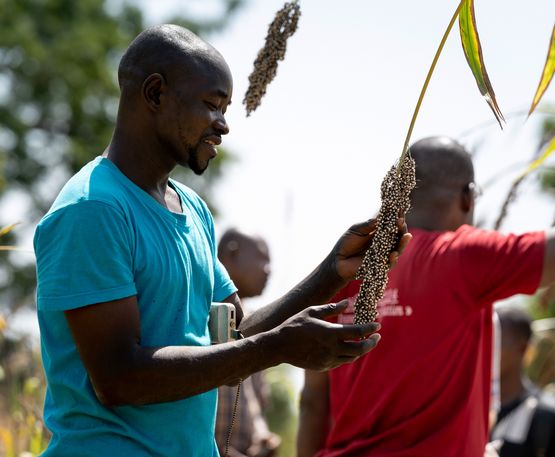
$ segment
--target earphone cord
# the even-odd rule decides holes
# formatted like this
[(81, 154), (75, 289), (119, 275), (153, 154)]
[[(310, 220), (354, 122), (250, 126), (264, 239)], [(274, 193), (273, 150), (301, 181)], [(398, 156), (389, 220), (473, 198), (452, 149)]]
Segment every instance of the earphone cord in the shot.
[[(232, 417), (226, 441), (225, 452), (224, 457), (229, 457), (229, 448), (231, 440), (232, 433), (236, 418), (239, 406), (240, 393), (242, 381), (242, 378), (239, 378), (235, 400), (232, 415)], [(240, 331), (236, 331), (236, 339), (243, 339), (244, 337)]]
[(229, 449), (233, 428), (238, 410), (240, 394), (242, 379), (239, 379), (239, 382), (237, 386), (237, 391), (234, 404), (233, 410), (232, 417), (226, 441), (225, 452), (224, 457), (229, 457)]

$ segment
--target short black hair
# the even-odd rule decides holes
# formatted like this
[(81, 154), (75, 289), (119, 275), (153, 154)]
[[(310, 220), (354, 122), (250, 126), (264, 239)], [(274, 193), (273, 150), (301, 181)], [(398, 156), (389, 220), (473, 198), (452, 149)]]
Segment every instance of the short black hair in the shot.
[(411, 193), (411, 200), (414, 208), (430, 208), (439, 209), (447, 206), (462, 189), (474, 180), (474, 170), (471, 156), (463, 146), (453, 139), (445, 136), (433, 136), (416, 141), (409, 149), (411, 155), (415, 161), (416, 186)]
[(410, 153), (416, 163), (416, 178), (421, 187), (434, 186), (445, 186), (461, 182), (471, 182), (474, 178), (474, 171), (471, 156), (463, 146), (453, 139), (445, 136), (435, 136), (422, 139), (414, 143), (410, 148)]
[(530, 314), (523, 309), (512, 306), (506, 306), (496, 309), (497, 314), (502, 328), (502, 332), (508, 331), (518, 338), (526, 342), (529, 341), (532, 334), (531, 324), (532, 320)]
[(169, 73), (176, 70), (182, 71), (187, 70), (187, 66), (197, 64), (204, 60), (212, 58), (216, 55), (221, 56), (213, 47), (189, 30), (180, 26), (169, 24), (165, 24), (146, 29), (134, 39), (122, 57), (118, 69), (118, 81), (121, 90), (138, 90), (144, 81), (150, 74), (159, 73), (167, 78)]

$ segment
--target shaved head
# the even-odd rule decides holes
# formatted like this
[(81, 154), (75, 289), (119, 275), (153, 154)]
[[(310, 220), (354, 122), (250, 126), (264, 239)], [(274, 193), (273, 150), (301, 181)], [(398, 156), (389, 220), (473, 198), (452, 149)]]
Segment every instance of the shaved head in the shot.
[(231, 252), (240, 249), (245, 246), (262, 246), (267, 249), (266, 242), (260, 236), (243, 232), (236, 228), (230, 228), (223, 234), (218, 245), (218, 256), (223, 257), (227, 255)]
[(168, 173), (177, 165), (188, 167), (199, 176), (206, 170), (211, 160), (218, 155), (217, 147), (229, 130), (225, 117), (226, 111), (231, 102), (233, 87), (231, 71), (221, 54), (214, 48), (192, 32), (180, 26), (167, 24), (146, 29), (135, 38), (121, 59), (118, 72), (118, 77), (121, 94), (116, 128), (111, 148), (116, 144), (127, 144), (126, 153), (134, 158), (138, 154), (142, 154), (157, 162)]
[(134, 39), (121, 59), (118, 71), (118, 81), (122, 93), (137, 91), (148, 76), (155, 73), (159, 73), (167, 79), (174, 80), (179, 77), (194, 75), (205, 67), (218, 68), (224, 67), (224, 71), (230, 72), (221, 54), (214, 48), (192, 32), (177, 25), (166, 24), (147, 29), (141, 33)]
[(514, 338), (526, 343), (531, 339), (532, 333), (531, 324), (532, 320), (530, 314), (523, 309), (509, 306), (495, 308), (498, 315), (502, 330), (502, 336), (509, 338)]
[(268, 247), (263, 238), (257, 235), (251, 235), (236, 229), (229, 229), (223, 235), (218, 246), (218, 257), (227, 270), (231, 278), (238, 289), (239, 295), (243, 298), (257, 296), (261, 294), (266, 284), (270, 271), (270, 260)]
[(416, 163), (416, 187), (412, 193), (411, 200), (415, 208), (429, 204), (440, 205), (448, 203), (463, 187), (474, 180), (474, 172), (471, 157), (462, 145), (448, 137), (437, 136), (419, 140), (410, 147), (410, 152)]

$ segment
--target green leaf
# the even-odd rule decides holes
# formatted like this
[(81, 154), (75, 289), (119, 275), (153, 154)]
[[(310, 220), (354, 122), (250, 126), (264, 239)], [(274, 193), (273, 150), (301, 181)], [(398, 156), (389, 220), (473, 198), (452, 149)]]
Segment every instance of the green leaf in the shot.
[(495, 95), (487, 73), (483, 59), (482, 51), (479, 37), (476, 26), (474, 7), (474, 0), (465, 0), (459, 14), (459, 28), (463, 49), (468, 63), (473, 74), (481, 94), (486, 100), (497, 120), (501, 128), (503, 128), (502, 124), (505, 120), (497, 103)]
[(417, 117), (430, 81), (440, 56), (448, 37), (459, 14), (466, 0), (461, 0), (448, 25), (441, 40), (428, 72), (417, 102), (405, 139), (403, 148), (397, 167), (398, 173), (401, 165), (405, 161), (405, 157), (408, 152), (410, 140)]
[(0, 230), (0, 236), (2, 236), (8, 233), (16, 227), (20, 222), (15, 222), (17, 223), (14, 223), (1, 229)]
[(555, 72), (555, 25), (554, 25), (550, 40), (550, 44), (548, 49), (548, 53), (542, 74), (541, 79), (532, 102), (528, 115), (532, 114), (532, 113), (539, 102), (550, 83), (552, 79)]
[(545, 161), (555, 150), (555, 135), (550, 141), (541, 156), (536, 159), (530, 163), (526, 169), (521, 173), (517, 179), (518, 180), (523, 178), (544, 163)]

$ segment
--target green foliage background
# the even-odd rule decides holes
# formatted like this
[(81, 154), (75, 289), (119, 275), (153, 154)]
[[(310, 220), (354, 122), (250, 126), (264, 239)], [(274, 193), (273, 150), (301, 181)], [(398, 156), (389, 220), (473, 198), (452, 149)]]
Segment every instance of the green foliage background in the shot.
[[(25, 232), (28, 238), (34, 225), (47, 210), (65, 181), (86, 163), (102, 152), (110, 140), (116, 117), (119, 93), (116, 76), (119, 59), (132, 39), (149, 24), (140, 9), (130, 3), (104, 0), (0, 0), (0, 127), (0, 211), (14, 194), (24, 207), (25, 219), (22, 224), (1, 239), (1, 245), (21, 244)], [(35, 275), (33, 258), (17, 252), (0, 252), (0, 381), (0, 455), (39, 455), (47, 444), (49, 436), (42, 423), (42, 404), (44, 393), (44, 380), (39, 357), (27, 338), (9, 332), (10, 315), (22, 307), (34, 305)], [(293, 455), (296, 426), (292, 396), (293, 392), (284, 367), (278, 367), (272, 377), (271, 385), (273, 404), (269, 416), (270, 427), (283, 436), (281, 456)], [(192, 17), (171, 17), (164, 21), (183, 25), (201, 36), (220, 30), (243, 4), (244, 0), (214, 0), (221, 3), (221, 15), (200, 20)], [(185, 169), (176, 170), (175, 177), (185, 182), (201, 194), (217, 214), (211, 193), (212, 183), (220, 177), (232, 155), (223, 149), (201, 179)], [(0, 227), (15, 222), (13, 215), (3, 210), (0, 214)]]
[[(16, 195), (25, 207), (25, 225), (29, 228), (45, 213), (65, 181), (92, 158), (102, 153), (110, 139), (117, 111), (119, 93), (116, 76), (117, 64), (127, 45), (147, 24), (140, 9), (128, 3), (111, 2), (109, 11), (106, 0), (0, 0), (0, 122), (0, 209), (7, 197)], [(28, 262), (24, 264), (12, 255), (4, 252), (0, 254), (0, 310), (13, 311), (23, 306), (33, 304), (34, 284), (34, 265)], [(179, 23), (202, 35), (222, 28), (232, 15), (242, 5), (242, 0), (220, 0), (222, 12), (220, 16), (201, 21), (186, 17), (168, 18), (168, 22)], [(193, 187), (211, 204), (210, 188), (213, 181), (218, 178), (229, 155), (223, 151), (202, 180), (195, 179), (185, 170), (178, 171), (178, 177)], [(5, 225), (15, 222), (12, 216), (4, 211), (0, 216), (0, 224)], [(2, 239), (4, 244), (18, 243), (15, 231)]]

